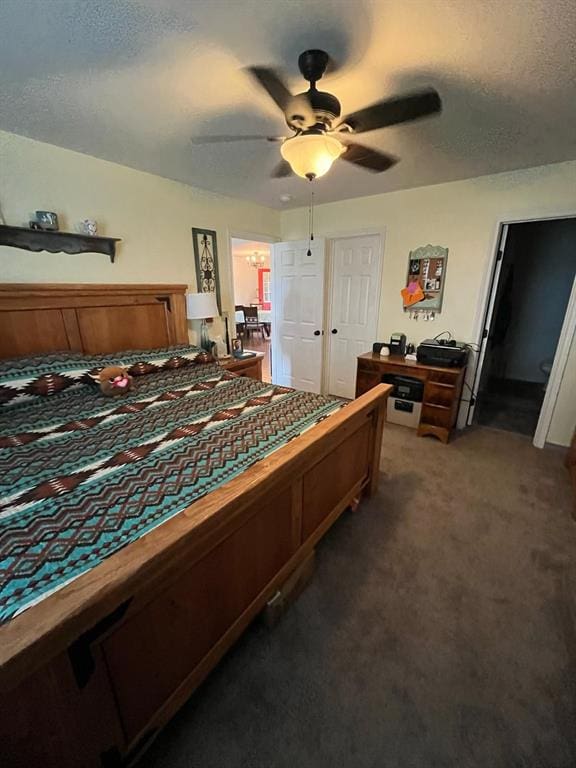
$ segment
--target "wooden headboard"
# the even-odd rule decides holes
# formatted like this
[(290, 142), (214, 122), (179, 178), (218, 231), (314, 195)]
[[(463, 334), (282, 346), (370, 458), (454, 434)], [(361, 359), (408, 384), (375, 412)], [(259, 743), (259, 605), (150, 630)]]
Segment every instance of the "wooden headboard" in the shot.
[(188, 342), (185, 302), (186, 285), (116, 284), (0, 284), (0, 359), (30, 354), (69, 350), (92, 354), (159, 347)]

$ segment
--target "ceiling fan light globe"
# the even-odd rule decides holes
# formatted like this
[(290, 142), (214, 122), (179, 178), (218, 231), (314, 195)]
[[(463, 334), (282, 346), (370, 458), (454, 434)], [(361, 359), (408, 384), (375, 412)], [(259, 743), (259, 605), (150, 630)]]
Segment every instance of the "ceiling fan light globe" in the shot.
[(323, 134), (303, 134), (286, 140), (280, 147), (281, 155), (290, 165), (295, 174), (303, 178), (318, 178), (326, 174), (330, 169), (334, 161), (341, 155), (345, 148), (337, 138)]

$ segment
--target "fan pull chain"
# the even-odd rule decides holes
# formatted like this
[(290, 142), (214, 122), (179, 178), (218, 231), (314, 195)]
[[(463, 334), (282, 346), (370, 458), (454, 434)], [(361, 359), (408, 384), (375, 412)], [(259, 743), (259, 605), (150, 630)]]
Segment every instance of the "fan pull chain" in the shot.
[(312, 189), (311, 194), (309, 209), (309, 243), (307, 253), (308, 258), (312, 255), (311, 248), (311, 244), (314, 239), (314, 235), (313, 231), (314, 225), (314, 192)]

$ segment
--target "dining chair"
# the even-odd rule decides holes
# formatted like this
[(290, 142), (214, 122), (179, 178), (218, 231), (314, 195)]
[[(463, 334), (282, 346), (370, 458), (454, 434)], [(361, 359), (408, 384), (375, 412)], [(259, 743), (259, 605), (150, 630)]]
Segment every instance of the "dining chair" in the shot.
[(235, 305), (235, 312), (242, 312), (243, 317), (243, 321), (236, 321), (236, 336), (243, 336), (245, 332), (246, 326), (246, 322), (244, 310), (245, 309), (244, 305)]
[(259, 319), (257, 306), (244, 306), (245, 327), (247, 335), (250, 335), (251, 331), (260, 331), (263, 340), (265, 337), (264, 324)]

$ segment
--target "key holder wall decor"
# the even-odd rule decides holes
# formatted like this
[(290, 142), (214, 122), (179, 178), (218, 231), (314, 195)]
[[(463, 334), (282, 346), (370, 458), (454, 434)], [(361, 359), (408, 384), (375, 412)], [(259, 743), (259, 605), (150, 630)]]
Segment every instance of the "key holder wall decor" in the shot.
[(406, 286), (402, 295), (413, 294), (416, 290), (420, 296), (422, 292), (424, 297), (414, 303), (404, 301), (404, 311), (409, 312), (411, 318), (433, 319), (442, 309), (443, 295), (446, 276), (446, 271), (448, 248), (428, 244), (417, 248), (409, 253)]

